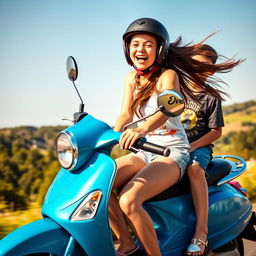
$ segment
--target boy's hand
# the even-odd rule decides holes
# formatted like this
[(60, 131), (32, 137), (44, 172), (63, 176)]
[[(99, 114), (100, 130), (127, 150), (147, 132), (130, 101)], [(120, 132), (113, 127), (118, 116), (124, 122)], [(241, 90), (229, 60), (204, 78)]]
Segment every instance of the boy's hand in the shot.
[(190, 145), (190, 152), (192, 152), (198, 148), (194, 142), (193, 141)]

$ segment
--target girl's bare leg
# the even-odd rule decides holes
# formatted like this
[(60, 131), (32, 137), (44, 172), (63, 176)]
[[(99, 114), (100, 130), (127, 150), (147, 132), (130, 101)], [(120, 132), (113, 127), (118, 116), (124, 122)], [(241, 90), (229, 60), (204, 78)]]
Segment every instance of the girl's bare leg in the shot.
[(120, 209), (118, 201), (116, 197), (112, 192), (109, 201), (109, 217), (110, 225), (112, 230), (115, 234), (119, 242), (119, 246), (117, 250), (121, 252), (126, 252), (135, 247), (135, 245), (132, 237), (127, 228), (127, 224), (124, 217), (123, 213)]
[[(193, 164), (188, 167), (188, 174), (190, 182), (191, 188), (191, 192), (193, 200), (196, 216), (196, 225), (195, 232), (193, 237), (198, 238), (204, 241), (208, 240), (207, 239), (208, 227), (208, 188), (207, 183), (205, 177), (205, 173), (203, 169), (198, 165), (197, 164)], [(198, 246), (201, 248), (202, 252), (204, 252), (205, 246), (202, 244)], [(199, 253), (189, 253), (187, 252), (188, 255), (191, 255), (196, 256), (201, 254)]]
[[(120, 208), (119, 203), (117, 199), (115, 194), (112, 192), (110, 196), (109, 203), (109, 212), (110, 224), (111, 228), (115, 234), (119, 241), (119, 246), (117, 250), (124, 253), (129, 251), (135, 248), (136, 246), (134, 242), (132, 237), (127, 228), (127, 223), (123, 214)], [(145, 164), (140, 158), (135, 156), (133, 154), (121, 157), (116, 160), (117, 166), (117, 174), (113, 185), (113, 189), (120, 187), (127, 183)]]
[(172, 159), (163, 157), (159, 157), (154, 161), (142, 168), (125, 186), (120, 194), (120, 198), (119, 202), (122, 210), (128, 218), (132, 225), (133, 230), (136, 232), (138, 238), (142, 244), (148, 256), (159, 256), (161, 255), (154, 227), (151, 218), (147, 213), (142, 206), (142, 203), (148, 199), (163, 191), (177, 182), (180, 176), (180, 171), (178, 165)]

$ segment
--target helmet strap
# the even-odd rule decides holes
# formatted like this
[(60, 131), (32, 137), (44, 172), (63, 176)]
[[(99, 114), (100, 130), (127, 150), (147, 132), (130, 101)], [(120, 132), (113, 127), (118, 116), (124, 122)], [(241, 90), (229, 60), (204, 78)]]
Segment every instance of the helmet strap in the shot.
[(157, 72), (160, 68), (160, 65), (156, 64), (154, 64), (152, 65), (146, 69), (144, 70), (142, 70), (138, 69), (134, 64), (133, 66), (136, 71), (138, 74), (139, 75), (143, 76), (149, 73), (153, 73)]

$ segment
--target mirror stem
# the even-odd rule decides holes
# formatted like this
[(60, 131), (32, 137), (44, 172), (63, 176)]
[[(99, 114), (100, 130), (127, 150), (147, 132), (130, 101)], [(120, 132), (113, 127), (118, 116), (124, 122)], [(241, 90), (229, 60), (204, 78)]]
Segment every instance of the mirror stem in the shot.
[(84, 111), (84, 104), (82, 102), (79, 106), (79, 112), (83, 113)]
[(83, 112), (84, 110), (84, 104), (79, 92), (74, 82), (74, 80), (72, 80), (72, 82), (79, 97), (81, 102), (79, 109), (80, 112)]
[(124, 126), (123, 131), (124, 131), (130, 126), (146, 119), (154, 115), (158, 112), (162, 110), (159, 108), (163, 106), (160, 106), (155, 112), (147, 116), (141, 118), (133, 122), (129, 123)]
[(124, 131), (130, 126), (146, 119), (154, 115), (158, 112), (160, 111), (164, 111), (165, 109), (165, 107), (161, 105), (160, 105), (157, 110), (153, 113), (147, 116), (141, 118), (133, 122), (129, 123), (124, 126), (123, 131)]

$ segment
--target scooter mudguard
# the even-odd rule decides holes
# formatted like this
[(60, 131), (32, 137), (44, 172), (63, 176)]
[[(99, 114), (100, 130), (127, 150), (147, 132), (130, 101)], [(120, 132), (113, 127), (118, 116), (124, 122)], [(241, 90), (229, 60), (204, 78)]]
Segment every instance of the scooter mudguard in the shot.
[(0, 256), (19, 256), (31, 254), (36, 253), (52, 253), (58, 255), (62, 255), (63, 251), (67, 246), (70, 236), (68, 233), (52, 220), (48, 218), (36, 221), (23, 226), (15, 230), (3, 238), (0, 242)]

